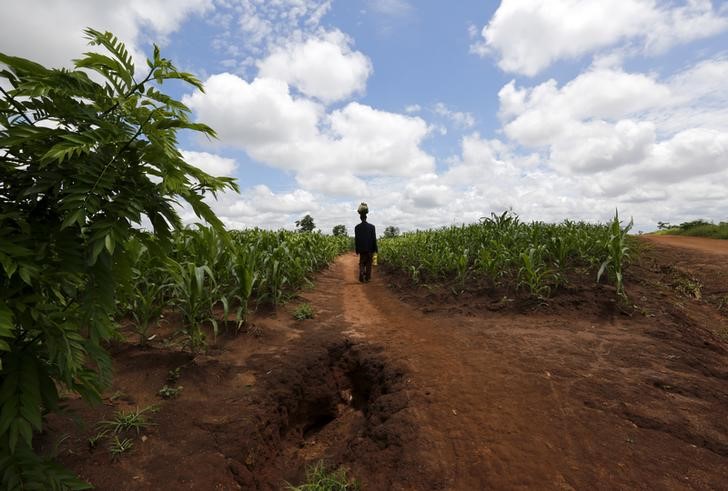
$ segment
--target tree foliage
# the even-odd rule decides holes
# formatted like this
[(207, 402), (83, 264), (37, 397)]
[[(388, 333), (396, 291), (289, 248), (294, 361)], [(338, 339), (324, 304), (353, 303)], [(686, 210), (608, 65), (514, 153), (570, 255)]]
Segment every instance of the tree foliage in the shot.
[[(3, 489), (43, 489), (82, 488), (84, 484), (32, 451), (33, 433), (41, 430), (43, 413), (58, 408), (59, 390), (78, 393), (87, 401), (97, 401), (110, 380), (110, 361), (103, 343), (117, 334), (113, 316), (117, 291), (128, 282), (131, 267), (127, 243), (132, 236), (149, 243), (150, 250), (158, 250), (182, 224), (174, 205), (181, 201), (188, 203), (199, 217), (222, 231), (222, 224), (203, 200), (206, 194), (237, 187), (232, 178), (216, 178), (185, 162), (177, 148), (177, 130), (191, 130), (213, 137), (215, 132), (207, 126), (189, 120), (189, 108), (160, 91), (162, 82), (176, 78), (202, 91), (202, 84), (190, 74), (178, 71), (170, 61), (161, 57), (156, 45), (141, 80), (135, 79), (135, 66), (124, 45), (110, 33), (86, 29), (90, 44), (103, 48), (103, 52), (88, 52), (75, 62), (75, 70), (46, 68), (32, 61), (0, 53), (0, 301), (0, 469)], [(155, 238), (136, 229), (145, 216), (153, 228)]]
[(346, 226), (342, 224), (338, 224), (340, 225), (335, 225), (332, 230), (332, 234), (335, 236), (347, 236), (348, 232)]
[(315, 227), (314, 219), (311, 215), (307, 214), (302, 218), (295, 222), (298, 232), (310, 232), (314, 231)]
[(400, 233), (400, 231), (398, 227), (392, 226), (387, 226), (384, 231), (384, 235), (382, 235), (386, 238), (390, 238), (397, 237)]

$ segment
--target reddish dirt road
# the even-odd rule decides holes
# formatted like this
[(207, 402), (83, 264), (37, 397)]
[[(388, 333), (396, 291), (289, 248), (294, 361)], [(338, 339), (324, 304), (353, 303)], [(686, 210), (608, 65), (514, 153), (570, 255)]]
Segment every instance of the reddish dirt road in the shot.
[[(346, 280), (340, 292), (350, 335), (387, 347), (387, 356), (408, 363), (411, 385), (408, 408), (418, 432), (406, 454), (406, 468), (420, 468), (421, 476), (409, 476), (405, 471), (390, 478), (406, 487), (437, 489), (532, 488), (577, 489), (593, 486), (610, 488), (711, 487), (728, 481), (728, 424), (724, 405), (728, 400), (728, 370), (725, 350), (712, 346), (708, 349), (675, 343), (666, 327), (645, 318), (612, 317), (605, 319), (578, 313), (512, 315), (462, 316), (449, 311), (424, 314), (394, 298), (381, 277), (367, 285)], [(328, 291), (353, 275), (355, 257), (347, 256), (338, 263), (332, 273), (321, 280), (321, 291)], [(717, 378), (706, 377), (698, 366), (700, 356), (717, 371)]]
[[(89, 423), (109, 418), (112, 410), (159, 402), (155, 395), (170, 368), (183, 365), (180, 398), (165, 402), (133, 451), (113, 462), (102, 448), (89, 452), (86, 441), (92, 430), (77, 430), (61, 447), (60, 460), (102, 489), (280, 489), (284, 481), (300, 482), (306, 467), (322, 458), (332, 466), (344, 465), (368, 489), (719, 489), (728, 484), (728, 344), (728, 319), (715, 304), (678, 289), (685, 278), (696, 279), (718, 299), (719, 272), (728, 278), (728, 267), (684, 250), (656, 243), (628, 270), (628, 293), (637, 306), (629, 316), (621, 313), (612, 300), (614, 290), (590, 284), (556, 296), (547, 304), (523, 308), (514, 303), (496, 311), (474, 297), (445, 298), (407, 285), (377, 270), (371, 284), (355, 282), (356, 256), (347, 254), (316, 278), (316, 287), (300, 295), (317, 311), (315, 320), (291, 321), (292, 304), (275, 315), (257, 315), (253, 336), (220, 338), (208, 355), (193, 357), (158, 346), (143, 351), (125, 343), (116, 349), (116, 394), (103, 408), (89, 409), (73, 403)], [(57, 417), (48, 438), (70, 429), (67, 422)], [(691, 270), (681, 269), (678, 258), (691, 265)]]
[(644, 238), (652, 243), (662, 245), (680, 248), (685, 248), (698, 251), (705, 253), (710, 253), (722, 255), (728, 255), (728, 240), (713, 239), (709, 238), (684, 236), (666, 235), (643, 235)]

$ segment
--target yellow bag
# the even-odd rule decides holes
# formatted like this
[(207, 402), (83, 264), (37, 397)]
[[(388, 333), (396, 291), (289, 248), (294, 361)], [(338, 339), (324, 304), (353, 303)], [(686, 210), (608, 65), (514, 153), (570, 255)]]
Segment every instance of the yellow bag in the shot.
[(377, 253), (374, 253), (372, 262), (373, 266), (377, 266), (378, 262), (378, 257)]

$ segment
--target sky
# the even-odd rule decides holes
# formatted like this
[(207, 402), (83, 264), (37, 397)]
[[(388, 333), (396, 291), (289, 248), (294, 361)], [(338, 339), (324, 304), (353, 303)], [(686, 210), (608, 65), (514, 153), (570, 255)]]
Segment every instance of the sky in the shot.
[[(0, 21), (0, 51), (54, 66), (68, 66), (87, 49), (82, 31), (87, 26), (112, 32), (125, 42), (140, 68), (155, 42), (167, 58), (204, 81), (205, 93), (178, 84), (163, 88), (191, 108), (193, 119), (214, 127), (219, 139), (210, 141), (190, 133), (181, 135), (179, 148), (187, 161), (212, 174), (237, 177), (241, 193), (226, 192), (211, 205), (229, 227), (295, 228), (295, 221), (309, 213), (323, 233), (342, 223), (351, 231), (358, 220), (356, 209), (360, 201), (369, 203), (369, 220), (381, 231), (392, 225), (403, 231), (477, 222), (481, 217), (511, 209), (525, 221), (609, 220), (618, 209), (621, 218), (634, 218), (635, 230), (654, 231), (659, 220), (674, 223), (701, 218), (728, 222), (728, 0), (510, 0), (496, 1), (372, 0), (26, 0), (5, 3)], [(186, 207), (180, 210), (187, 224), (198, 220)]]

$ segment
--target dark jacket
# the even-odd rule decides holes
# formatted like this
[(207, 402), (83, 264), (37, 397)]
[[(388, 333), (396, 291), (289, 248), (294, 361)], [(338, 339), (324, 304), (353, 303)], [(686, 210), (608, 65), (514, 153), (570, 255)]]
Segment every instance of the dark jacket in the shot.
[(375, 226), (367, 222), (362, 222), (355, 226), (355, 248), (357, 254), (364, 252), (378, 252), (377, 241), (376, 237)]

